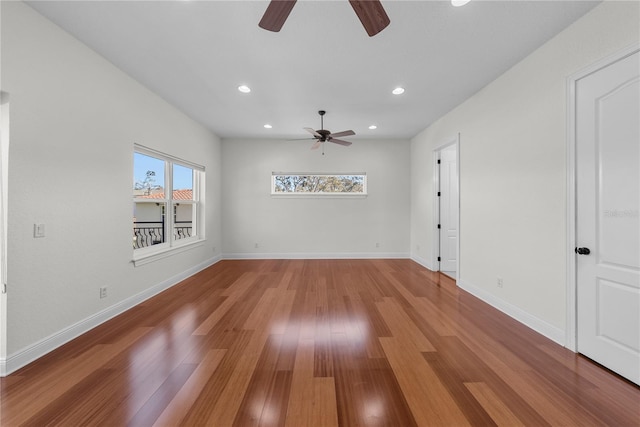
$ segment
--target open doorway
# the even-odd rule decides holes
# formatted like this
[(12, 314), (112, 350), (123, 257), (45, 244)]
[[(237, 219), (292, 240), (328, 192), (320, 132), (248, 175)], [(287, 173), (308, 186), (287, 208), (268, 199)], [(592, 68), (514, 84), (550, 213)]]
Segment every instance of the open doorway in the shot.
[(434, 192), (435, 198), (434, 204), (436, 211), (434, 216), (435, 222), (436, 247), (434, 253), (436, 258), (434, 264), (438, 266), (438, 270), (454, 279), (458, 279), (459, 263), (459, 170), (458, 164), (459, 135), (457, 135), (439, 146), (434, 150), (435, 172), (434, 180), (436, 187)]

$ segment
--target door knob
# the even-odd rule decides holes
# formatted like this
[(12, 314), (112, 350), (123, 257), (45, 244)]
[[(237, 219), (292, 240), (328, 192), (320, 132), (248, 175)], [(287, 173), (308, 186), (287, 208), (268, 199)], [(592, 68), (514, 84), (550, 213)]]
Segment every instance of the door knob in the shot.
[(575, 250), (576, 253), (580, 255), (589, 255), (590, 253), (590, 249), (585, 247), (579, 247), (581, 248), (576, 247)]

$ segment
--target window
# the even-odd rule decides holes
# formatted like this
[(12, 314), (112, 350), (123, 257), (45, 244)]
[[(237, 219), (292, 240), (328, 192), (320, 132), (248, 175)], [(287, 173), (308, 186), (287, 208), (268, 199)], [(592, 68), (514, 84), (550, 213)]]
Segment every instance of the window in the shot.
[(144, 258), (150, 255), (162, 253), (197, 242), (204, 238), (203, 228), (204, 218), (203, 205), (204, 167), (163, 154), (136, 144), (134, 154), (133, 205), (133, 239), (134, 259)]
[(348, 174), (309, 174), (277, 173), (273, 172), (272, 175), (271, 191), (273, 195), (332, 195), (336, 196), (357, 195), (366, 195), (366, 173)]

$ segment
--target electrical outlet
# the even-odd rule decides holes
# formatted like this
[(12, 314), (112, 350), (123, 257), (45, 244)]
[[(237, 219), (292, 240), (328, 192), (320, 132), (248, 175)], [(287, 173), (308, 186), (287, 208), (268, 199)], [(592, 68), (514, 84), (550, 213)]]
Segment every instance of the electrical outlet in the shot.
[(497, 287), (499, 288), (503, 288), (503, 278), (501, 277), (497, 277)]
[(107, 297), (107, 287), (100, 287), (100, 298), (102, 299)]

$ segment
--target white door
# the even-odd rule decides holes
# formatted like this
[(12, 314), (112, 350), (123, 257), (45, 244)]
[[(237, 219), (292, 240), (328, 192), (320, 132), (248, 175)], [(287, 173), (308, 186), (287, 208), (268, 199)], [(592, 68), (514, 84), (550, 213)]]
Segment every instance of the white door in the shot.
[(457, 146), (454, 144), (445, 148), (440, 151), (440, 254), (440, 270), (444, 272), (453, 273), (457, 272), (458, 204), (458, 188), (457, 161)]
[(583, 354), (640, 385), (640, 87), (640, 54), (636, 53), (576, 81), (576, 185), (577, 205), (576, 252), (577, 276), (577, 350)]

